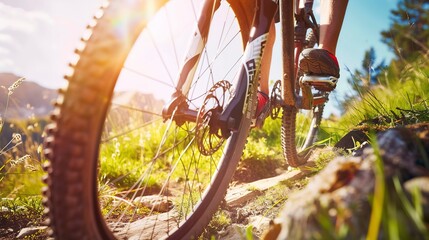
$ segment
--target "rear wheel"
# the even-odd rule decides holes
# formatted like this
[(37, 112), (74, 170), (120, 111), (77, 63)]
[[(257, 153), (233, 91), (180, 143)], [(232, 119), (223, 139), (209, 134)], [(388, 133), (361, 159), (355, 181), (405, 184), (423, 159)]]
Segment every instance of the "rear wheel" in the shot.
[[(196, 59), (193, 79), (179, 86), (175, 84), (183, 65), (180, 60), (186, 56), (188, 60), (192, 57), (186, 52), (189, 36), (193, 36), (202, 1), (192, 0), (162, 1), (128, 1), (116, 0), (102, 8), (88, 28), (88, 35), (81, 41), (81, 47), (76, 52), (78, 61), (72, 64), (71, 72), (66, 78), (69, 82), (68, 88), (62, 92), (54, 116), (54, 123), (48, 126), (44, 152), (50, 161), (46, 168), (48, 172), (46, 198), (54, 236), (59, 239), (160, 239), (164, 238), (179, 239), (197, 238), (209, 221), (222, 200), (242, 152), (250, 126), (250, 120), (243, 118), (234, 132), (225, 140), (225, 132), (210, 128), (211, 118), (224, 108), (231, 95), (230, 84), (240, 70), (243, 47), (248, 31), (239, 29), (250, 24), (234, 13), (239, 11), (238, 5), (232, 9), (225, 0), (217, 7), (218, 1), (213, 1), (210, 11), (217, 10), (210, 20), (211, 24), (208, 40), (203, 42), (201, 56)], [(167, 109), (162, 110), (173, 94), (176, 102)]]
[(293, 167), (297, 167), (306, 163), (311, 152), (317, 140), (317, 136), (323, 113), (324, 105), (322, 104), (313, 107), (312, 110), (299, 111), (295, 108), (284, 108), (283, 110), (281, 134), (282, 138), (282, 145), (285, 157), (289, 165)]

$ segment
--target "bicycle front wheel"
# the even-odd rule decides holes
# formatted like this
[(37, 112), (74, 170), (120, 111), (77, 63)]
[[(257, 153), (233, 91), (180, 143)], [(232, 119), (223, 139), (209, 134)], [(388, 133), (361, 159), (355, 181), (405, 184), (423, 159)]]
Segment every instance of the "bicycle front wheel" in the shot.
[[(61, 93), (54, 116), (54, 122), (47, 130), (48, 135), (45, 142), (45, 155), (49, 158), (46, 198), (54, 237), (61, 239), (188, 239), (197, 238), (209, 221), (223, 199), (242, 152), (250, 126), (250, 120), (243, 118), (237, 130), (227, 138), (210, 129), (206, 131), (208, 117), (225, 107), (231, 95), (230, 81), (235, 78), (240, 69), (244, 43), (249, 33), (248, 22), (238, 15), (241, 6), (231, 7), (227, 2), (186, 0), (166, 1), (133, 0), (129, 1), (116, 0), (103, 7), (88, 28), (88, 32), (76, 52), (77, 62), (71, 64), (71, 73), (65, 77), (69, 83), (68, 88)], [(197, 47), (201, 49), (199, 57), (192, 56), (194, 48), (187, 48), (189, 36), (193, 39), (204, 31), (210, 31)], [(210, 27), (195, 32), (193, 27), (201, 23), (200, 16), (208, 17)], [(180, 78), (185, 68), (192, 79), (177, 83), (175, 78)], [(178, 105), (165, 109), (172, 95), (180, 100)], [(190, 112), (187, 117), (179, 116), (183, 111)], [(207, 9), (207, 14), (198, 9)]]

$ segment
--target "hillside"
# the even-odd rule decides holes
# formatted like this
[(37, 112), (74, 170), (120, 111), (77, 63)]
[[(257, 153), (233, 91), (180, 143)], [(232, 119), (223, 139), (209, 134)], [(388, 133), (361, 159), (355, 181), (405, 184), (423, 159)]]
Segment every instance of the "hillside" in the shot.
[[(24, 80), (13, 92), (10, 96), (7, 110), (3, 118), (10, 119), (26, 119), (32, 117), (40, 118), (41, 117), (47, 117), (53, 108), (51, 103), (57, 96), (57, 90), (46, 88), (36, 83), (29, 80)], [(0, 109), (2, 113), (5, 111), (8, 100), (8, 88), (21, 77), (10, 73), (0, 73)]]
[[(36, 83), (26, 79), (16, 88), (10, 96), (6, 116), (1, 116), (6, 119), (27, 119), (31, 117), (39, 118), (48, 116), (53, 109), (52, 103), (56, 98), (58, 94), (56, 89), (52, 89), (46, 88)], [(130, 116), (130, 108), (137, 109), (144, 111), (149, 111), (152, 109), (162, 109), (164, 102), (155, 98), (152, 94), (146, 94), (138, 92), (117, 92), (112, 107), (112, 111), (116, 112), (123, 119), (128, 119)], [(14, 84), (21, 77), (11, 73), (0, 73), (0, 114), (5, 111), (8, 99), (8, 88)]]

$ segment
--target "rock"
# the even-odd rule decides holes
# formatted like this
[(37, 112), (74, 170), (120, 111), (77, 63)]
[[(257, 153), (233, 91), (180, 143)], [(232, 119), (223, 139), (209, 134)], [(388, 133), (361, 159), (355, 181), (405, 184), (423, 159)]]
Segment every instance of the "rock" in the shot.
[[(313, 239), (317, 233), (321, 231), (318, 218), (318, 214), (324, 212), (327, 218), (338, 218), (342, 221), (347, 221), (350, 215), (346, 210), (344, 216), (338, 214), (338, 212), (344, 212), (335, 209), (350, 209), (352, 204), (357, 206), (361, 209), (369, 209), (370, 205), (366, 202), (368, 194), (373, 192), (373, 185), (374, 179), (370, 164), (363, 164), (359, 158), (348, 159), (338, 158), (327, 165), (325, 169), (319, 174), (314, 177), (304, 189), (289, 198), (280, 217), (277, 221), (281, 222), (281, 231), (278, 239)], [(353, 222), (354, 229), (367, 229), (367, 222), (366, 220), (369, 216), (367, 212), (358, 212), (356, 218), (358, 221)]]
[[(172, 224), (171, 220), (178, 217), (178, 213), (171, 209), (171, 211), (144, 218), (131, 223), (121, 223), (119, 229), (115, 229), (115, 236), (119, 239), (139, 240), (140, 239), (160, 239), (170, 230), (171, 232), (171, 224)], [(155, 229), (156, 226), (156, 232), (148, 231), (142, 231), (142, 229)]]
[(336, 148), (340, 148), (346, 150), (353, 149), (355, 148), (357, 143), (359, 143), (361, 144), (368, 141), (369, 139), (365, 131), (358, 129), (354, 130), (353, 130), (348, 133), (337, 142), (334, 147)]
[(150, 196), (146, 196), (138, 197), (133, 200), (133, 203), (138, 206), (142, 206), (146, 207), (150, 209), (154, 209), (155, 211), (162, 212), (167, 212), (173, 208), (173, 204), (172, 201), (166, 196), (152, 195)]
[[(226, 240), (241, 240), (250, 239), (248, 238), (247, 237), (247, 227), (243, 225), (239, 224), (233, 224), (224, 231), (226, 232), (221, 233), (219, 237), (219, 239)], [(252, 235), (252, 239), (259, 239), (253, 233)]]
[(283, 181), (291, 181), (295, 179), (299, 179), (309, 175), (312, 171), (298, 170), (293, 170), (284, 173), (280, 175), (274, 177), (263, 179), (253, 182), (244, 184), (237, 187), (233, 187), (229, 189), (225, 199), (229, 208), (236, 208), (242, 206), (249, 201), (260, 195), (265, 191)]
[(413, 193), (414, 189), (416, 189), (425, 197), (429, 197), (429, 177), (417, 177), (419, 178), (414, 178), (406, 182), (405, 182), (404, 186), (406, 190), (410, 193)]
[(422, 205), (423, 215), (423, 217), (425, 221), (429, 221), (429, 177), (417, 177), (419, 178), (414, 178), (405, 182), (404, 186), (406, 191), (411, 197), (411, 198), (415, 197), (416, 192), (415, 191), (417, 190), (421, 196), (421, 200), (420, 204)]
[[(411, 204), (410, 194), (404, 194), (403, 189), (410, 189), (417, 187), (422, 191), (422, 203), (424, 210), (425, 218), (420, 220), (429, 219), (426, 214), (428, 208), (426, 204), (429, 200), (429, 172), (427, 159), (429, 155), (429, 141), (428, 134), (421, 134), (428, 131), (429, 123), (423, 126), (404, 128), (399, 128), (381, 132), (377, 136), (377, 142), (378, 148), (365, 147), (361, 156), (353, 157), (342, 157), (334, 159), (320, 173), (314, 177), (304, 189), (290, 196), (279, 216), (271, 226), (277, 226), (272, 231), (265, 235), (267, 239), (330, 239), (334, 238), (351, 239), (364, 239), (368, 231), (371, 218), (372, 200), (376, 186), (382, 186), (384, 197), (382, 218), (388, 218), (391, 213), (390, 217), (401, 218), (398, 222), (401, 229), (402, 237), (413, 236), (413, 239), (424, 239), (423, 232), (405, 210), (404, 203), (407, 197)], [(377, 238), (387, 238), (391, 233), (385, 224), (380, 224)], [(377, 169), (384, 170), (383, 174), (375, 174)], [(378, 163), (381, 159), (383, 164)], [(277, 227), (281, 226), (280, 232)]]
[(39, 232), (41, 231), (45, 231), (47, 228), (47, 226), (40, 226), (38, 227), (29, 227), (21, 229), (19, 233), (16, 237), (17, 239), (21, 239), (29, 236)]
[(259, 216), (253, 216), (249, 218), (248, 223), (249, 226), (253, 226), (253, 232), (257, 235), (261, 235), (265, 229), (267, 229), (270, 225), (270, 221), (272, 220), (268, 218), (263, 216), (257, 215)]

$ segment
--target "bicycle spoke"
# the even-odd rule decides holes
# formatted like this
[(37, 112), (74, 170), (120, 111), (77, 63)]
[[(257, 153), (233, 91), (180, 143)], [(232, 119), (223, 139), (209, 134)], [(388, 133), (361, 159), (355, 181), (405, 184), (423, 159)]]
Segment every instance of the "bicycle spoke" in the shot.
[(176, 45), (174, 39), (171, 26), (171, 23), (167, 9), (168, 8), (164, 8), (165, 14), (167, 19), (169, 32), (171, 44), (172, 44), (174, 51), (174, 55), (176, 60), (177, 68), (178, 70), (180, 66), (179, 61), (179, 57), (176, 49)]
[(164, 81), (148, 75), (140, 72), (138, 71), (125, 66), (124, 65), (123, 69), (127, 70), (136, 74), (142, 77), (147, 79), (164, 85), (165, 86), (170, 87), (168, 88), (174, 89), (174, 83), (167, 83)]
[(172, 75), (164, 58), (160, 51), (159, 47), (158, 47), (156, 42), (154, 38), (152, 33), (151, 32), (150, 28), (148, 28), (147, 31), (151, 41), (157, 52), (159, 56), (164, 68), (168, 75), (170, 80), (170, 82), (173, 86), (175, 84), (175, 80)]

